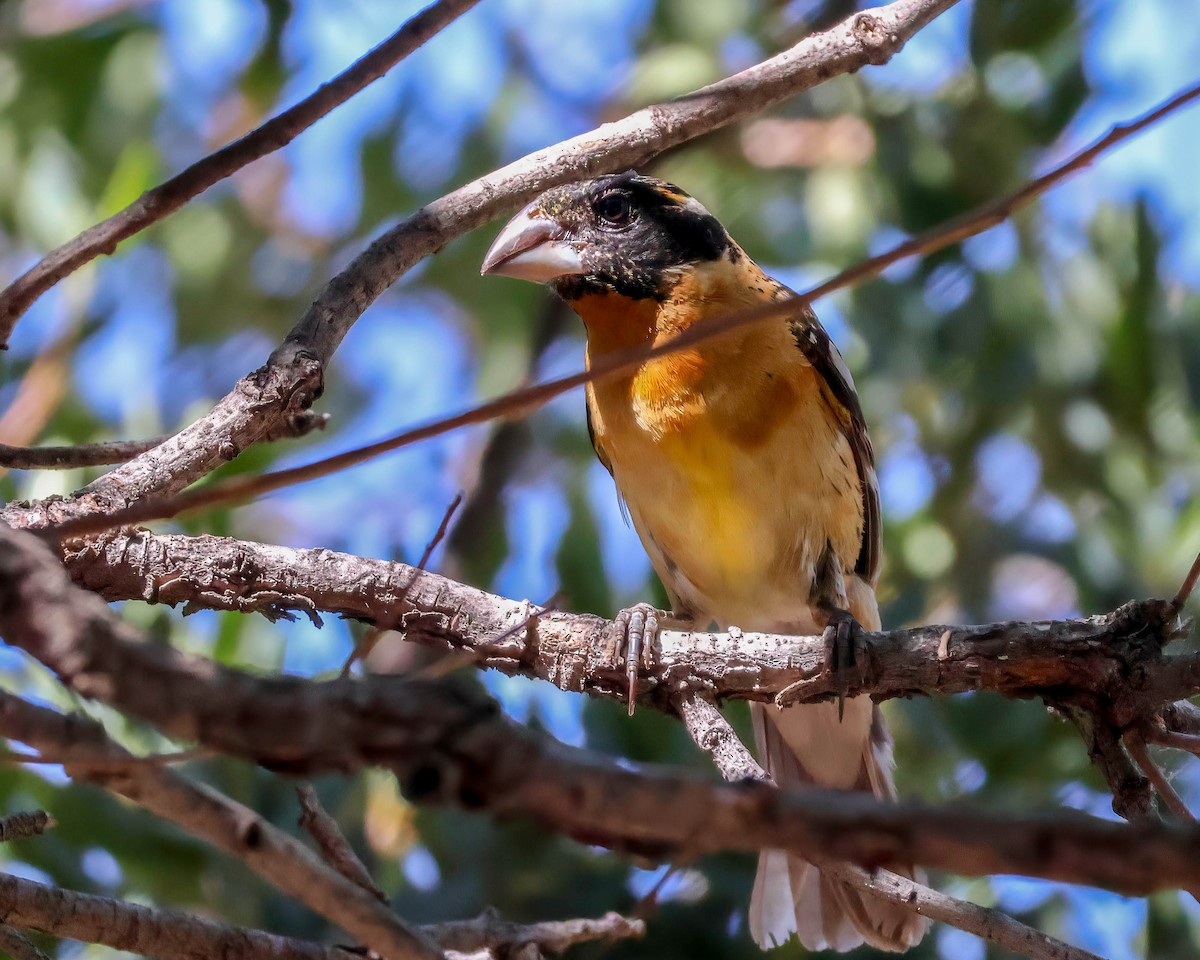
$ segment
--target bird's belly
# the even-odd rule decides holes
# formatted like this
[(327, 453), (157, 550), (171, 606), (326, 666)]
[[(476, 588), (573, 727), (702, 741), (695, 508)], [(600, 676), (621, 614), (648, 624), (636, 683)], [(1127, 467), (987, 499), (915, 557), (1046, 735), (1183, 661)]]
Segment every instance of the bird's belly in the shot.
[(704, 617), (750, 629), (770, 629), (806, 618), (814, 568), (827, 544), (832, 544), (846, 564), (853, 564), (861, 537), (861, 501), (851, 460), (835, 449), (840, 435), (808, 436), (803, 429), (781, 429), (769, 443), (748, 450), (703, 422), (659, 439), (645, 435), (611, 452), (615, 479), (630, 509), (631, 516), (665, 586), (679, 601)]

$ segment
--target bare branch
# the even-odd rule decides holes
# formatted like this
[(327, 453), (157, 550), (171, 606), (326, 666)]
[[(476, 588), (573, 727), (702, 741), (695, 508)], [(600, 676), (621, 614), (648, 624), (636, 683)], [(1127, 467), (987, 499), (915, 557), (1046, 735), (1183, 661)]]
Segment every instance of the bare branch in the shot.
[(612, 912), (595, 919), (577, 919), (521, 924), (505, 921), (490, 909), (474, 919), (427, 925), (420, 929), (446, 949), (468, 954), (485, 949), (504, 957), (526, 945), (534, 945), (541, 953), (558, 954), (575, 945), (588, 942), (613, 942), (624, 939), (639, 938), (645, 934), (645, 923), (639, 919), (631, 919)]
[[(440, 649), (469, 653), (480, 666), (548, 680), (561, 688), (626, 701), (627, 687), (622, 672), (605, 665), (596, 653), (612, 624), (600, 617), (543, 610), (525, 601), (505, 599), (411, 566), (317, 549), (294, 549), (214, 537), (162, 536), (141, 532), (79, 547), (65, 556), (74, 580), (108, 600), (139, 599), (247, 612), (286, 602), (370, 623), (394, 626), (409, 640)], [(1168, 600), (1128, 604), (1107, 615), (1075, 620), (959, 626), (936, 625), (868, 634), (863, 676), (852, 681), (848, 693), (869, 693), (877, 699), (987, 689), (1012, 698), (1042, 697), (1056, 704), (1072, 693), (1090, 710), (1103, 712), (1120, 731), (1164, 704), (1200, 691), (1200, 658), (1193, 654), (1163, 657), (1163, 647), (1178, 625)], [(824, 647), (820, 639), (734, 631), (718, 633), (666, 631), (659, 633), (656, 670), (642, 672), (642, 701), (669, 710), (683, 688), (694, 688), (712, 698), (770, 699), (790, 687), (792, 700), (833, 699), (839, 688), (824, 671)]]
[(1016, 920), (1001, 912), (950, 896), (886, 870), (867, 871), (858, 866), (819, 860), (821, 870), (868, 889), (875, 895), (894, 903), (910, 906), (921, 915), (968, 932), (999, 945), (1006, 950), (1033, 960), (1103, 960), (1089, 951), (1066, 943)]
[[(426, 958), (436, 954), (422, 935), (407, 928), (394, 914), (372, 896), (331, 869), (299, 841), (275, 827), (248, 808), (207, 787), (193, 784), (162, 764), (140, 763), (107, 737), (100, 725), (83, 716), (65, 716), (0, 691), (0, 735), (58, 755), (72, 778), (97, 784), (124, 796), (244, 862), (252, 871), (389, 959)], [(95, 761), (101, 757), (130, 761), (122, 765), (100, 766)], [(71, 757), (80, 756), (84, 762), (76, 764)]]
[(278, 150), (337, 107), (391, 70), (395, 65), (476, 4), (480, 0), (438, 0), (403, 24), (396, 32), (311, 95), (226, 146), (200, 160), (163, 183), (146, 192), (127, 207), (54, 250), (0, 293), (0, 349), (5, 349), (14, 324), (38, 297), (71, 273), (101, 255), (111, 255), (119, 243), (169, 215), (202, 192), (256, 160)]
[[(142, 906), (109, 898), (55, 888), (24, 879), (0, 874), (0, 916), (13, 926), (171, 960), (319, 960), (355, 960), (357, 952), (230, 925), (171, 910)], [(505, 921), (491, 910), (474, 919), (422, 926), (421, 932), (451, 955), (487, 950), (506, 957), (530, 943), (544, 953), (557, 954), (572, 946), (588, 942), (610, 942), (643, 936), (644, 923), (611, 913), (599, 918), (521, 924)], [(46, 960), (45, 956), (4, 923), (0, 923), (0, 948), (20, 960)], [(20, 936), (21, 947), (12, 939)]]
[(312, 785), (307, 783), (296, 786), (296, 791), (301, 807), (301, 814), (298, 825), (312, 836), (328, 863), (349, 880), (370, 893), (383, 903), (387, 903), (387, 896), (375, 883), (369, 872), (357, 855), (333, 818), (324, 810)]
[(14, 960), (49, 960), (46, 954), (39, 949), (18, 931), (6, 923), (0, 922), (0, 954), (6, 954)]
[(52, 469), (65, 469), (122, 463), (157, 446), (167, 439), (166, 435), (144, 440), (120, 440), (67, 446), (23, 447), (0, 444), (0, 468), (19, 470)]
[(1177, 609), (1181, 610), (1186, 603), (1200, 578), (1200, 553), (1198, 553), (1173, 601)]
[(0, 818), (0, 842), (7, 842), (39, 835), (54, 825), (54, 820), (44, 811), (38, 810), (27, 812), (20, 812)]
[[(425, 802), (454, 802), (502, 816), (527, 815), (545, 827), (590, 843), (664, 859), (725, 849), (756, 850), (770, 847), (863, 864), (910, 862), (969, 875), (1012, 873), (1104, 887), (1133, 895), (1166, 889), (1200, 890), (1200, 826), (1150, 822), (1118, 824), (1073, 812), (1017, 816), (877, 802), (869, 796), (822, 791), (781, 791), (764, 784), (716, 785), (657, 767), (630, 768), (516, 725), (476, 693), (384, 676), (319, 683), (290, 677), (255, 677), (145, 641), (95, 596), (71, 587), (61, 566), (36, 538), (0, 528), (0, 633), (56, 672), (78, 694), (99, 699), (178, 738), (295, 773), (348, 772), (372, 764), (393, 770), (412, 799)], [(378, 902), (336, 874), (338, 881), (379, 907)]]
[(439, 198), (383, 235), (332, 279), (265, 365), (242, 380), (211, 412), (163, 445), (92, 483), (78, 498), (46, 504), (13, 504), (0, 511), (0, 519), (16, 527), (38, 527), (93, 513), (111, 513), (151, 494), (172, 495), (263, 438), (282, 421), (304, 414), (321, 389), (324, 366), (356, 319), (397, 277), (456, 237), (511, 209), (544, 188), (581, 177), (640, 164), (669, 148), (753, 114), (835, 76), (887, 61), (923, 26), (957, 0), (895, 0), (890, 4), (853, 15), (829, 30), (813, 34), (786, 51), (740, 73), (672, 101), (647, 107), (617, 122), (530, 155)]
[[(353, 955), (337, 948), (276, 935), (171, 910), (153, 908), (104, 897), (67, 890), (0, 873), (0, 916), (6, 924), (18, 927), (169, 960), (206, 960), (217, 957), (227, 960), (353, 960)], [(0, 940), (0, 950), (7, 945)]]
[[(1200, 84), (1194, 85), (1138, 119), (1114, 127), (1109, 133), (1017, 191), (982, 206), (855, 265), (803, 293), (773, 303), (737, 311), (697, 324), (675, 337), (654, 345), (614, 351), (594, 360), (585, 371), (519, 389), (455, 415), (400, 432), (383, 440), (297, 467), (249, 477), (241, 477), (174, 496), (154, 498), (103, 517), (87, 516), (55, 523), (55, 531), (60, 538), (92, 534), (107, 529), (174, 517), (186, 511), (247, 500), (299, 483), (310, 481), (354, 466), (381, 455), (464, 427), (521, 411), (526, 413), (574, 387), (637, 367), (652, 358), (677, 351), (741, 326), (786, 316), (807, 308), (813, 300), (876, 275), (898, 260), (944, 248), (996, 225), (1060, 182), (1095, 161), (1102, 154), (1200, 97)], [(1191, 574), (1175, 601), (1180, 607), (1191, 589)], [(319, 337), (322, 327), (309, 325), (306, 336)], [(35, 524), (13, 520), (14, 526), (31, 526)], [(1200, 577), (1200, 556), (1193, 568)], [(304, 318), (296, 329), (306, 328)]]
[(1129, 751), (1134, 760), (1153, 785), (1157, 794), (1169, 810), (1181, 819), (1190, 820), (1194, 819), (1186, 804), (1172, 786), (1163, 771), (1149, 754), (1145, 741), (1139, 733), (1129, 733), (1125, 739)]
[(711, 755), (718, 770), (726, 781), (736, 783), (748, 780), (764, 782), (772, 782), (770, 777), (740, 740), (731, 726), (712, 702), (694, 691), (689, 691), (679, 698), (677, 706), (688, 733), (699, 747)]

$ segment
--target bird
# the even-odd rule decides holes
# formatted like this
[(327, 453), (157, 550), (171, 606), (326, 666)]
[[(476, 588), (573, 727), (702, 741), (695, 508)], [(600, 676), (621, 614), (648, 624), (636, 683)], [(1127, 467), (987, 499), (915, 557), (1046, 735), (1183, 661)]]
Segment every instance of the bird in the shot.
[[(863, 632), (881, 627), (875, 594), (881, 555), (881, 515), (873, 453), (851, 373), (811, 309), (798, 303), (796, 309), (737, 327), (586, 384), (586, 411), (592, 443), (672, 603), (670, 612), (641, 604), (617, 616), (629, 634), (631, 671), (639, 654), (633, 640), (667, 623), (822, 636), (842, 666)], [(485, 257), (480, 272), (545, 284), (579, 314), (586, 332), (587, 367), (617, 352), (662, 345), (706, 320), (793, 297), (790, 289), (766, 275), (701, 203), (675, 184), (629, 171), (550, 187), (504, 225)], [(884, 902), (783, 850), (761, 852), (748, 914), (751, 936), (765, 950), (796, 936), (807, 949), (845, 951), (865, 943), (900, 952), (919, 942), (928, 923), (908, 908)], [(877, 705), (861, 694), (843, 701), (792, 705), (750, 704), (758, 758), (776, 785), (816, 785), (894, 799), (892, 739)], [(887, 865), (912, 877), (912, 867)]]

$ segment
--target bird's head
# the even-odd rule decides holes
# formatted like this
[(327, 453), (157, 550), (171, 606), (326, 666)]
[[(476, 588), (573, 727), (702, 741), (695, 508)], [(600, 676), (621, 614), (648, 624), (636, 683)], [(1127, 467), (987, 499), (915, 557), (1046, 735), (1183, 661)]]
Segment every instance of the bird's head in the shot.
[(675, 185), (629, 172), (552, 187), (524, 208), (503, 228), (485, 257), (481, 272), (545, 283), (570, 302), (588, 294), (614, 294), (634, 300), (665, 300), (681, 277), (697, 265), (718, 260), (731, 249), (731, 240), (722, 225), (697, 201)]

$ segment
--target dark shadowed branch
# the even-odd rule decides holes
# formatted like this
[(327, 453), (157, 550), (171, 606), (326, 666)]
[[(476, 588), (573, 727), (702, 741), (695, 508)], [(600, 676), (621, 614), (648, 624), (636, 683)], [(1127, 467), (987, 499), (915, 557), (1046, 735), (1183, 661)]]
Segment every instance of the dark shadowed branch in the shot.
[(353, 954), (338, 948), (232, 925), (176, 911), (153, 908), (109, 898), (47, 886), (24, 878), (0, 874), (0, 919), (10, 926), (107, 946), (165, 960), (195, 960), (218, 957), (228, 960), (353, 960)]
[(0, 818), (0, 842), (7, 842), (28, 837), (40, 835), (47, 829), (53, 825), (53, 820), (46, 811), (38, 810), (37, 811), (19, 812)]
[(117, 440), (78, 445), (31, 447), (22, 447), (0, 444), (0, 467), (18, 470), (47, 469), (65, 469), (122, 463), (149, 450), (162, 443), (167, 437), (162, 436), (143, 440)]
[(423, 936), (407, 927), (394, 913), (369, 893), (340, 875), (294, 838), (275, 827), (252, 810), (207, 787), (193, 783), (162, 764), (142, 762), (109, 739), (98, 723), (80, 715), (65, 716), (0, 690), (0, 735), (54, 755), (73, 778), (102, 786), (137, 803), (241, 861), (262, 878), (336, 924), (361, 943), (369, 945), (388, 958), (421, 958), (436, 954)]
[(909, 862), (969, 875), (1012, 873), (1098, 886), (1134, 895), (1166, 889), (1200, 890), (1200, 827), (1194, 824), (1114, 823), (1073, 812), (1013, 815), (879, 802), (868, 796), (825, 791), (781, 791), (765, 784), (720, 785), (669, 769), (623, 765), (514, 724), (477, 693), (389, 677), (315, 682), (286, 677), (255, 677), (151, 643), (115, 616), (100, 598), (72, 586), (58, 561), (36, 537), (0, 528), (0, 633), (50, 668), (77, 693), (104, 702), (171, 735), (292, 773), (349, 772), (371, 764), (393, 770), (410, 797), (421, 802), (453, 802), (500, 817), (521, 816), (585, 842), (662, 859), (675, 859), (721, 850), (784, 849), (872, 866), (890, 861)]
[[(0, 918), (12, 926), (170, 960), (348, 960), (363, 956), (361, 952), (239, 927), (176, 911), (133, 904), (119, 900), (45, 886), (34, 881), (0, 874)], [(609, 942), (643, 936), (644, 923), (611, 913), (597, 919), (577, 919), (527, 924), (511, 923), (489, 911), (474, 919), (421, 926), (422, 935), (438, 945), (445, 960), (485, 951), (495, 957), (510, 957), (519, 948), (532, 944), (541, 953), (557, 954), (578, 943)], [(20, 960), (46, 959), (29, 944), (30, 954), (18, 953), (4, 937), (6, 927), (0, 924), (0, 949), (8, 949)]]

